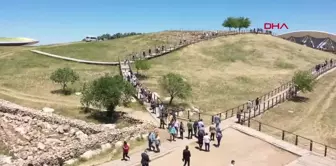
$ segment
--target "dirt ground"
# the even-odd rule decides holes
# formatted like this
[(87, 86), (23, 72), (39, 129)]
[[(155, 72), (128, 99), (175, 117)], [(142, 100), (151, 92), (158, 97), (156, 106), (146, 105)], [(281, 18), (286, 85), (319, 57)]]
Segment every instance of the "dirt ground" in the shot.
[[(201, 151), (195, 148), (196, 145), (194, 144), (189, 145), (191, 153), (191, 166), (202, 166), (207, 165), (218, 166), (229, 165), (231, 160), (236, 160), (236, 165), (243, 166), (282, 166), (298, 158), (299, 157), (290, 153), (279, 149), (271, 145), (256, 138), (251, 137), (233, 129), (227, 129), (223, 131), (223, 137), (221, 146), (218, 148), (211, 145), (210, 152)], [(182, 165), (182, 155), (183, 147), (161, 158), (155, 160), (150, 163), (153, 166), (159, 166)]]

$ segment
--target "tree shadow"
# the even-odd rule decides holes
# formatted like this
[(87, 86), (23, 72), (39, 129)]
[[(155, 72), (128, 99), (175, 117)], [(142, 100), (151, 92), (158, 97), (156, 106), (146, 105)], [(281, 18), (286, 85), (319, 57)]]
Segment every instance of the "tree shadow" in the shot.
[(108, 111), (103, 111), (96, 109), (90, 108), (86, 108), (82, 107), (80, 113), (82, 113), (86, 115), (86, 118), (95, 120), (101, 123), (106, 124), (114, 124), (118, 123), (118, 119), (119, 120), (127, 113), (123, 112), (119, 112), (115, 111), (114, 112)]
[(136, 73), (135, 75), (137, 78), (137, 79), (141, 81), (141, 80), (145, 80), (149, 78), (149, 77), (145, 75), (140, 73)]
[(295, 102), (299, 103), (303, 103), (309, 101), (310, 99), (306, 97), (302, 96), (295, 96), (293, 97), (289, 100)]
[(54, 90), (50, 91), (50, 93), (55, 94), (63, 95), (68, 96), (74, 93), (73, 92), (71, 89), (62, 90), (64, 89), (57, 89), (59, 90)]

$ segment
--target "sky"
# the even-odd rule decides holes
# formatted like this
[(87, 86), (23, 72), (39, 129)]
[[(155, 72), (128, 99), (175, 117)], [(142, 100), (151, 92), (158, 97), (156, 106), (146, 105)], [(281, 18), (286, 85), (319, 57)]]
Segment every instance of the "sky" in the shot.
[(313, 0), (232, 0), (171, 0), (167, 1), (157, 0), (49, 0), (0, 0), (0, 37), (26, 37), (39, 40), (41, 44), (48, 44), (78, 41), (89, 35), (97, 36), (104, 33), (131, 32), (154, 32), (166, 30), (225, 30), (220, 24), (229, 16), (237, 17), (241, 16), (250, 18), (252, 28), (263, 27), (265, 22), (276, 23), (285, 23), (289, 29), (283, 29), (275, 31), (278, 34), (300, 30), (315, 30), (336, 33), (336, 0), (325, 0), (321, 1)]

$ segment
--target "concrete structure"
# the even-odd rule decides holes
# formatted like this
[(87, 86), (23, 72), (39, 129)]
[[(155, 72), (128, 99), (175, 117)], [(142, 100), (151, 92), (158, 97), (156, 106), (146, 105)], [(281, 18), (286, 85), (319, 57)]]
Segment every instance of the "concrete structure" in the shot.
[(0, 46), (17, 46), (32, 45), (38, 43), (39, 41), (33, 39), (25, 38), (0, 38)]
[(331, 33), (326, 32), (314, 31), (299, 31), (295, 32), (292, 32), (284, 34), (279, 35), (277, 36), (293, 42), (307, 46), (313, 48), (327, 51), (336, 52), (336, 35)]

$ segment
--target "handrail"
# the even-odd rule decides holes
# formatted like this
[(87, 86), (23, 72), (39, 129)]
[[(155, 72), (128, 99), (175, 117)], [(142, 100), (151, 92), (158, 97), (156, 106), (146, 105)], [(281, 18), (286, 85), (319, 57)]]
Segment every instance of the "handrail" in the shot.
[[(324, 154), (322, 154), (326, 157), (328, 154), (328, 149), (330, 149), (335, 150), (335, 156), (331, 156), (336, 158), (336, 147), (333, 147), (311, 139), (297, 134), (293, 132), (288, 131), (265, 123), (263, 123), (259, 121), (254, 119), (249, 119), (258, 123), (258, 131), (262, 132), (262, 127), (263, 125), (266, 126), (273, 128), (282, 132), (281, 136), (283, 141), (284, 139), (285, 141), (285, 133), (291, 134), (295, 136), (295, 141), (294, 143), (297, 147), (299, 143), (299, 142), (298, 138), (302, 138), (306, 140), (310, 141), (309, 148), (310, 151), (313, 151), (313, 144), (315, 143), (324, 146)], [(248, 127), (251, 127), (249, 124)]]

